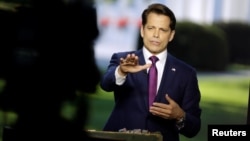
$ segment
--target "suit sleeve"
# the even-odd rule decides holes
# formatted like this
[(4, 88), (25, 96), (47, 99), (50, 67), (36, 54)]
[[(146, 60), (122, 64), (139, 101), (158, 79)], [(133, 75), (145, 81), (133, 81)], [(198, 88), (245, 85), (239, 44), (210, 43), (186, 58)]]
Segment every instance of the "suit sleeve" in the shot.
[(180, 133), (187, 137), (193, 137), (199, 133), (201, 126), (201, 120), (200, 118), (201, 114), (201, 110), (199, 105), (201, 97), (196, 73), (193, 69), (190, 74), (191, 75), (186, 75), (186, 77), (189, 77), (186, 82), (185, 93), (183, 99), (182, 105), (181, 106), (186, 113), (185, 122), (185, 126), (180, 131)]
[(101, 80), (101, 81), (100, 85), (102, 89), (109, 92), (114, 90), (114, 89), (116, 85), (115, 81), (116, 81), (115, 75), (115, 71), (119, 64), (120, 56), (119, 58), (117, 54), (113, 54), (110, 61), (109, 65)]

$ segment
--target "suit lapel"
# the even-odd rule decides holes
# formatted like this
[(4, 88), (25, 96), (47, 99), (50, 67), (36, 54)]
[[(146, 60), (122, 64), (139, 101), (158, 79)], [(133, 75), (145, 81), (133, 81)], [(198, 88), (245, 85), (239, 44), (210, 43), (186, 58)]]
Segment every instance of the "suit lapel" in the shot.
[[(148, 77), (147, 70), (142, 70), (142, 71), (137, 73), (137, 79), (140, 83), (139, 82), (140, 86), (137, 87), (141, 89), (139, 90), (143, 92), (141, 92), (143, 95), (143, 102), (147, 110), (148, 108), (148, 88), (147, 90), (148, 84)], [(140, 65), (144, 65), (146, 62), (144, 58), (144, 56), (142, 52), (142, 50), (138, 50), (136, 53), (136, 54), (139, 58), (139, 63)]]
[(167, 60), (165, 65), (164, 67), (163, 74), (159, 89), (156, 97), (156, 101), (162, 101), (162, 97), (165, 97), (166, 92), (170, 89), (171, 83), (175, 77), (176, 73), (176, 68), (173, 62), (173, 58), (169, 53), (167, 56)]

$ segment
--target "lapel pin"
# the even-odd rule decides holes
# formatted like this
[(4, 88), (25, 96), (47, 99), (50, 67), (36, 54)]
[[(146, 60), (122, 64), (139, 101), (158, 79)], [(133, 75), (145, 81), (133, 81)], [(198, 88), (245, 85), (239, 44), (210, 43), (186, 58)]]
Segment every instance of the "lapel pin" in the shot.
[(170, 69), (175, 72), (177, 70), (174, 68)]

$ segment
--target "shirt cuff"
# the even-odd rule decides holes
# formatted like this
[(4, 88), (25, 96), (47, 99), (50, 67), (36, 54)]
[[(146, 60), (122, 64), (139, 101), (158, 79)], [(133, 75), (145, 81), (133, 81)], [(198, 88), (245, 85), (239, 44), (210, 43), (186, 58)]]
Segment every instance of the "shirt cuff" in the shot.
[(126, 76), (121, 76), (118, 72), (118, 70), (120, 66), (118, 66), (115, 71), (115, 75), (116, 81), (115, 80), (116, 84), (116, 85), (120, 85), (124, 84), (125, 80), (126, 80)]

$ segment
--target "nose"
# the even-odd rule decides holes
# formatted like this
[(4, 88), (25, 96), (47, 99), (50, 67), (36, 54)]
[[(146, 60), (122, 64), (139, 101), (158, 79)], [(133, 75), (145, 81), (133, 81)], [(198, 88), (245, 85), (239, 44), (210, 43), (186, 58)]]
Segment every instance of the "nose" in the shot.
[(157, 30), (156, 29), (153, 35), (153, 37), (154, 37), (158, 38), (159, 36), (159, 31)]

